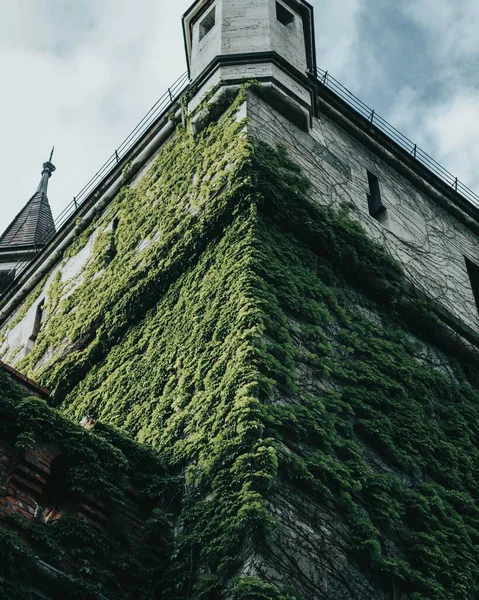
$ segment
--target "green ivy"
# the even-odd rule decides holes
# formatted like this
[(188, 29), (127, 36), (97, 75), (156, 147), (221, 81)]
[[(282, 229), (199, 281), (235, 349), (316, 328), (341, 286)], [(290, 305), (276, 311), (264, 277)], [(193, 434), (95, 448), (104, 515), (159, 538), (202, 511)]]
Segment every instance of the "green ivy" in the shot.
[[(113, 521), (110, 529), (102, 531), (78, 517), (64, 517), (52, 523), (45, 524), (37, 520), (31, 522), (17, 516), (3, 518), (0, 522), (0, 598), (30, 598), (32, 589), (39, 585), (40, 572), (39, 561), (55, 566), (63, 573), (57, 583), (68, 598), (96, 599), (128, 597), (128, 590), (135, 589), (139, 599), (155, 598), (158, 590), (164, 588), (171, 555), (171, 518), (158, 508), (143, 528), (144, 542), (140, 548), (131, 549), (126, 542), (129, 534), (122, 523)], [(40, 399), (26, 395), (4, 371), (0, 371), (0, 439), (9, 442), (20, 451), (37, 445), (57, 444), (66, 460), (67, 467), (63, 480), (61, 503), (77, 503), (83, 495), (89, 493), (112, 504), (113, 512), (124, 504), (127, 490), (135, 489), (142, 500), (160, 502), (166, 507), (171, 504), (171, 499), (180, 494), (179, 478), (168, 473), (155, 453), (138, 445), (124, 434), (109, 427), (98, 425), (93, 432), (89, 432), (70, 422)], [(69, 565), (68, 573), (63, 572), (63, 563)]]
[(479, 539), (478, 500), (479, 434), (477, 368), (445, 355), (448, 371), (424, 360), (423, 349), (438, 340), (445, 327), (429, 305), (414, 296), (399, 265), (351, 217), (346, 206), (339, 210), (321, 208), (308, 200), (309, 183), (284, 149), (275, 149), (249, 138), (237, 113), (248, 92), (243, 89), (219, 119), (194, 136), (187, 122), (160, 152), (153, 165), (134, 190), (125, 186), (106, 213), (98, 217), (69, 250), (66, 260), (84, 247), (95, 230), (104, 232), (114, 216), (119, 221), (114, 236), (115, 254), (108, 254), (112, 239), (98, 241), (76, 287), (65, 297), (47, 292), (47, 305), (54, 303), (33, 351), (17, 366), (55, 391), (55, 400), (63, 412), (75, 421), (87, 413), (154, 447), (171, 467), (184, 470), (185, 486), (174, 558), (176, 572), (164, 597), (218, 599), (228, 591), (234, 598), (293, 599), (304, 597), (300, 573), (290, 589), (279, 590), (265, 577), (236, 578), (248, 552), (261, 553), (266, 561), (273, 560), (277, 524), (270, 506), (284, 482), (319, 506), (328, 507), (346, 526), (344, 543), (347, 561), (386, 594), (393, 590), (408, 600), (468, 600), (479, 593), (477, 559)]

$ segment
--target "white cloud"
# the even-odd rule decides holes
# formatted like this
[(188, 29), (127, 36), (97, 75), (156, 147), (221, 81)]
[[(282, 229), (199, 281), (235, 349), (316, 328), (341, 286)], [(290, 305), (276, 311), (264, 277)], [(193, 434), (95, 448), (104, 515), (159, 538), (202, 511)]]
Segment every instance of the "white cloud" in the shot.
[(456, 176), (475, 190), (479, 192), (479, 176), (477, 168), (479, 161), (479, 123), (478, 119), (479, 111), (479, 94), (477, 89), (470, 89), (464, 88), (453, 94), (445, 103), (434, 106), (428, 113), (422, 126), (432, 141), (433, 146), (436, 150), (438, 159)]
[(479, 25), (479, 3), (475, 0), (404, 0), (400, 3), (406, 16), (423, 30), (432, 48), (435, 58), (448, 65), (457, 61), (464, 61), (468, 62), (475, 56), (479, 55), (479, 46), (477, 40), (477, 33)]
[(50, 200), (55, 214), (59, 213), (126, 136), (171, 83), (186, 70), (181, 27), (181, 15), (190, 4), (189, 0), (170, 2), (163, 0), (138, 0), (134, 3), (126, 0), (77, 0), (68, 6), (63, 0), (0, 0), (0, 76), (2, 83), (0, 98), (0, 130), (2, 134), (0, 158), (3, 169), (0, 231), (4, 228), (33, 193), (39, 180), (42, 162), (47, 158), (52, 144), (56, 145), (55, 163), (58, 168), (50, 185)]
[[(475, 0), (404, 0), (400, 5), (405, 17), (422, 32), (424, 44), (423, 51), (428, 53), (431, 67), (428, 80), (418, 80), (414, 89), (409, 86), (403, 87), (390, 108), (388, 117), (391, 122), (404, 131), (427, 152), (462, 182), (475, 191), (479, 191), (479, 175), (476, 167), (479, 162), (479, 80), (476, 66), (479, 59), (479, 45), (477, 41), (477, 32), (479, 25), (479, 3)], [(431, 89), (425, 92), (432, 81)]]
[(479, 191), (479, 176), (477, 168), (479, 161), (479, 122), (477, 118), (479, 111), (479, 94), (477, 89), (465, 87), (454, 90), (440, 98), (432, 99), (409, 87), (404, 87), (391, 107), (388, 118), (400, 131), (407, 132), (410, 138), (442, 165), (455, 177), (475, 191)]
[(354, 69), (355, 48), (359, 41), (359, 16), (364, 0), (344, 0), (340, 1), (330, 0), (314, 0), (313, 4), (315, 11), (318, 62), (318, 66), (329, 71), (337, 79), (348, 78), (348, 85), (359, 85), (360, 73)]
[[(186, 70), (180, 17), (193, 0), (74, 0), (0, 0), (0, 78), (2, 85), (0, 96), (0, 161), (3, 168), (0, 231), (5, 227), (35, 190), (43, 163), (54, 143), (57, 149), (55, 160), (58, 169), (50, 186), (50, 199), (55, 215), (65, 207), (173, 81)], [(426, 52), (431, 58), (430, 78), (441, 82), (441, 93), (431, 98), (422, 92), (429, 82), (419, 78), (402, 86), (400, 81), (413, 71), (408, 64), (401, 65), (401, 47), (380, 46), (367, 27), (375, 17), (376, 32), (391, 26), (381, 0), (314, 0), (318, 46), (318, 64), (360, 95), (367, 92), (366, 100), (371, 104), (380, 91), (393, 85), (400, 91), (384, 115), (432, 154), (472, 185), (479, 188), (479, 178), (475, 174), (478, 134), (473, 115), (477, 107), (477, 74), (470, 68), (478, 59), (479, 47), (475, 39), (479, 23), (479, 3), (475, 0), (398, 0), (397, 9), (420, 36), (423, 44), (416, 53)], [(405, 31), (404, 43), (416, 43)], [(396, 59), (392, 70), (388, 59)]]

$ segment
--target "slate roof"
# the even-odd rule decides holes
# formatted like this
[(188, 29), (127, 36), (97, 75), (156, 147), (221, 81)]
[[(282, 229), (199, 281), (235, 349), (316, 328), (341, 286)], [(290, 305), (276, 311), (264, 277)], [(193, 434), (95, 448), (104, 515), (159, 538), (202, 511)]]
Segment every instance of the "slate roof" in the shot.
[(6, 247), (12, 249), (15, 247), (31, 247), (35, 248), (44, 246), (55, 234), (55, 228), (52, 214), (47, 196), (44, 192), (37, 192), (22, 210), (16, 217), (0, 238), (0, 250)]
[(50, 162), (44, 164), (44, 169), (42, 175), (42, 179), (36, 192), (0, 237), (0, 252), (9, 250), (22, 249), (38, 249), (45, 245), (55, 234), (55, 227), (52, 214), (47, 195), (48, 180), (55, 168)]

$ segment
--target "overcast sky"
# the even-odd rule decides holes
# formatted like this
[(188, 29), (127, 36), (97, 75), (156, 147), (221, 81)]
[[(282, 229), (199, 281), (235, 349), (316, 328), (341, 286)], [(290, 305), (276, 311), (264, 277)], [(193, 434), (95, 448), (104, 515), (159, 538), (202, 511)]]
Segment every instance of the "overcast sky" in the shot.
[[(63, 209), (110, 155), (170, 84), (186, 70), (180, 17), (193, 0), (0, 0), (0, 128), (1, 136), (0, 153), (2, 176), (0, 227), (1, 232), (34, 192), (39, 181), (42, 162), (47, 159), (52, 145), (56, 146), (55, 162), (57, 171), (50, 183), (50, 200), (55, 217)], [(479, 37), (479, 0), (314, 0), (319, 66), (325, 69), (477, 192), (479, 188)]]

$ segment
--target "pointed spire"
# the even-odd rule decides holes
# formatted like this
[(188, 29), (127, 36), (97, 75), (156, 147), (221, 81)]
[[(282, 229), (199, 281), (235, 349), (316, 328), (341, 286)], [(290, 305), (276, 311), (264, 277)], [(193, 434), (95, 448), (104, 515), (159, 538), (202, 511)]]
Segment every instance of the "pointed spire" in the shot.
[(25, 206), (15, 218), (0, 238), (0, 263), (3, 253), (19, 249), (29, 252), (36, 251), (48, 243), (56, 232), (52, 214), (47, 195), (48, 182), (56, 167), (52, 164), (54, 149), (53, 147), (49, 160), (43, 164), (41, 180), (36, 192)]

